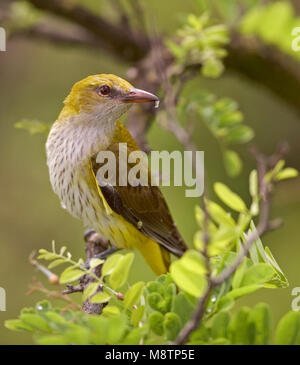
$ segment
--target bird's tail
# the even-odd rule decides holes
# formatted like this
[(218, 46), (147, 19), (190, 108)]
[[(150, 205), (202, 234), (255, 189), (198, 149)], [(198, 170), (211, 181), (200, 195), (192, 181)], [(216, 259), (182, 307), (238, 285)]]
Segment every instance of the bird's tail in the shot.
[(141, 253), (152, 270), (155, 274), (160, 275), (164, 274), (168, 272), (171, 260), (170, 257), (170, 253), (150, 238), (146, 239), (138, 248)]

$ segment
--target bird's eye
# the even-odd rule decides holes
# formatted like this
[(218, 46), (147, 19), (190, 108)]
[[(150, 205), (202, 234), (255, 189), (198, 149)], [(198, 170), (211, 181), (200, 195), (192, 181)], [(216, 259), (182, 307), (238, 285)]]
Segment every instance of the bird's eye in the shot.
[(105, 96), (110, 94), (111, 90), (111, 89), (108, 85), (104, 85), (100, 87), (99, 90), (100, 94)]

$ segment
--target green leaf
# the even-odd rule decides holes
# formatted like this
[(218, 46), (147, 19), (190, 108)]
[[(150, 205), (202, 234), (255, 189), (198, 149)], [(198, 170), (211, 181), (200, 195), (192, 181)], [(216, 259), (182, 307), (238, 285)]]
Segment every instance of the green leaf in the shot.
[(29, 313), (23, 313), (25, 314), (21, 314), (20, 319), (26, 324), (32, 327), (43, 331), (49, 332), (52, 330), (51, 329), (48, 323), (44, 318), (37, 314)]
[(227, 247), (230, 243), (232, 243), (239, 238), (240, 234), (240, 230), (236, 227), (223, 227), (219, 229), (219, 231), (214, 234), (211, 235), (211, 240), (210, 244), (208, 248), (208, 254), (211, 256), (217, 255), (223, 253), (223, 252)]
[(234, 299), (230, 298), (231, 297), (224, 296), (224, 297), (218, 300), (216, 304), (216, 307), (218, 311), (227, 311), (231, 309), (234, 305), (235, 304)]
[(112, 297), (108, 294), (104, 292), (99, 292), (101, 293), (97, 293), (90, 299), (90, 303), (105, 303), (109, 302), (109, 301), (111, 298)]
[(56, 260), (51, 262), (48, 266), (49, 269), (51, 269), (60, 265), (66, 262), (66, 260), (64, 259), (58, 259)]
[(228, 328), (230, 320), (230, 316), (228, 312), (226, 311), (221, 311), (214, 316), (211, 331), (212, 336), (214, 339), (221, 338), (227, 338), (228, 336)]
[(72, 282), (77, 280), (86, 274), (81, 270), (75, 269), (73, 269), (68, 268), (61, 274), (60, 279), (60, 283), (63, 284)]
[(258, 193), (258, 175), (257, 170), (252, 170), (249, 176), (249, 191), (252, 198), (253, 198), (257, 197)]
[(60, 250), (60, 253), (59, 253), (62, 257), (65, 252), (67, 248), (66, 246), (62, 246)]
[(11, 320), (6, 320), (4, 323), (5, 327), (9, 329), (9, 330), (18, 331), (24, 330), (29, 331), (33, 331), (33, 327), (27, 324), (23, 321), (20, 319), (15, 319)]
[(49, 320), (57, 325), (64, 326), (69, 326), (69, 322), (59, 314), (55, 312), (51, 311), (47, 312), (46, 311), (45, 315)]
[(251, 343), (249, 333), (249, 325), (248, 320), (250, 312), (250, 309), (246, 307), (242, 307), (233, 317), (229, 325), (229, 335), (231, 343), (235, 345), (247, 345)]
[(10, 9), (10, 14), (9, 19), (10, 17), (9, 27), (11, 31), (14, 31), (30, 29), (38, 23), (44, 17), (44, 13), (36, 8), (28, 2), (23, 0), (24, 1), (12, 2)]
[(96, 258), (92, 258), (89, 263), (90, 268), (93, 269), (100, 265), (101, 265), (106, 261)]
[[(250, 257), (254, 264), (261, 262), (267, 263), (267, 257), (265, 253), (265, 251), (260, 238), (258, 238), (251, 246), (249, 251), (250, 253)], [(250, 226), (251, 229), (249, 230), (248, 235), (245, 235), (245, 237), (249, 237), (252, 231), (253, 232), (257, 233), (255, 225), (254, 225), (253, 221), (251, 221)]]
[(164, 295), (165, 293), (165, 289), (162, 283), (157, 281), (153, 281), (148, 283), (147, 282), (146, 289), (151, 293), (160, 293), (158, 294)]
[(150, 329), (157, 335), (160, 336), (162, 336), (164, 332), (163, 321), (164, 321), (164, 317), (162, 313), (156, 311), (151, 313), (148, 318), (148, 321)]
[(219, 60), (218, 59), (210, 58), (203, 63), (201, 70), (202, 75), (209, 78), (219, 78), (222, 73), (224, 69), (223, 63)]
[[(253, 263), (266, 263), (272, 267), (273, 271), (273, 275), (272, 279), (263, 285), (264, 287), (275, 288), (285, 288), (289, 286), (288, 280), (279, 266), (268, 247), (264, 248), (260, 239), (258, 238), (253, 244), (250, 248), (250, 256)], [(250, 225), (251, 229), (249, 233), (257, 231), (253, 222), (252, 221)]]
[(176, 313), (170, 312), (165, 314), (163, 325), (164, 329), (164, 331), (168, 340), (173, 341), (177, 336), (180, 330), (181, 326), (181, 322), (180, 318)]
[(124, 255), (118, 254), (113, 254), (115, 255), (110, 256), (106, 259), (104, 264), (102, 268), (102, 276), (110, 275), (113, 271), (117, 263), (123, 256)]
[(48, 134), (50, 130), (50, 126), (44, 123), (37, 120), (32, 120), (24, 119), (15, 124), (15, 128), (19, 129), (23, 129), (28, 131), (31, 135), (40, 134)]
[(82, 299), (83, 303), (85, 301), (93, 295), (97, 290), (99, 286), (99, 283), (95, 282), (90, 284), (85, 288), (85, 289), (83, 293)]
[(144, 282), (141, 281), (136, 283), (129, 289), (125, 295), (124, 301), (124, 305), (126, 309), (130, 308), (131, 307), (137, 303), (140, 298), (141, 297), (144, 286)]
[(219, 198), (228, 206), (232, 209), (239, 212), (243, 212), (247, 211), (247, 208), (245, 204), (241, 198), (236, 194), (230, 190), (227, 186), (221, 183), (218, 182), (214, 184), (214, 189)]
[(141, 343), (142, 337), (146, 335), (147, 333), (147, 331), (145, 327), (140, 327), (142, 328), (136, 328), (130, 331), (128, 335), (125, 338), (120, 344), (123, 345), (138, 345)]
[(237, 144), (250, 142), (249, 141), (254, 137), (254, 133), (253, 130), (249, 127), (245, 125), (238, 125), (230, 130), (226, 136), (225, 135), (225, 140), (228, 144), (232, 144), (237, 143)]
[(272, 329), (272, 321), (271, 316), (270, 309), (268, 305), (264, 303), (260, 303), (255, 306), (251, 311), (249, 315), (249, 323), (253, 325), (255, 329), (252, 344), (257, 345), (267, 345), (271, 337)]
[[(284, 39), (284, 37), (289, 28), (289, 24), (293, 19), (293, 8), (291, 3), (284, 1), (278, 1), (273, 3), (272, 3), (265, 7), (265, 10), (263, 15), (261, 24), (259, 24), (257, 30), (260, 37), (264, 40), (273, 44), (280, 44), (280, 39)], [(272, 30), (269, 28), (276, 24), (276, 29)]]
[(194, 307), (184, 292), (180, 292), (173, 298), (172, 307), (172, 312), (176, 313), (180, 318), (182, 323), (186, 323), (189, 319), (190, 320), (193, 314), (195, 309)]
[(300, 345), (300, 312), (296, 312), (290, 311), (281, 319), (277, 327), (275, 334), (275, 344), (278, 345)]
[(120, 313), (120, 309), (116, 306), (110, 305), (108, 305), (104, 307), (102, 313), (105, 314), (113, 316), (119, 315)]
[(249, 267), (245, 272), (241, 283), (241, 287), (245, 286), (249, 286), (254, 284), (262, 284), (267, 282), (272, 279), (274, 275), (274, 271), (271, 266), (265, 263), (258, 263)]
[(126, 282), (128, 278), (129, 272), (134, 259), (134, 254), (132, 253), (128, 253), (119, 260), (118, 261), (112, 273), (109, 278), (109, 282), (111, 286), (113, 289), (117, 289), (123, 286)]
[(224, 160), (225, 168), (227, 173), (230, 177), (234, 177), (238, 176), (241, 172), (242, 170), (242, 162), (239, 156), (235, 151), (231, 150), (225, 150), (224, 155)]
[(260, 6), (261, 7), (255, 7), (247, 12), (242, 20), (241, 25), (241, 32), (247, 34), (256, 33), (259, 25), (261, 24), (262, 19), (265, 10), (264, 7)]
[(66, 337), (62, 335), (46, 335), (48, 336), (44, 336), (37, 338), (37, 344), (42, 345), (70, 345), (70, 340)]
[(169, 40), (167, 40), (166, 43), (167, 46), (174, 56), (176, 58), (179, 60), (180, 60), (184, 57), (185, 51), (181, 46)]
[(190, 338), (190, 342), (186, 343), (189, 344), (187, 345), (195, 343), (195, 341), (206, 341), (206, 342), (210, 340), (210, 329), (206, 327), (203, 323), (201, 323), (196, 330), (191, 333)]
[(285, 169), (281, 171), (275, 176), (275, 180), (278, 181), (287, 179), (294, 178), (298, 177), (299, 174), (297, 170), (293, 168), (285, 168)]
[(235, 222), (233, 218), (231, 217), (230, 213), (226, 212), (221, 206), (212, 201), (206, 200), (206, 204), (209, 215), (214, 221), (220, 225), (230, 226), (233, 227), (235, 226)]
[(252, 203), (250, 209), (252, 216), (257, 216), (259, 212), (259, 204), (258, 185), (258, 175), (257, 170), (252, 170), (249, 176), (249, 191), (252, 198)]
[(228, 112), (224, 111), (224, 115), (223, 113), (220, 119), (220, 126), (222, 127), (226, 126), (226, 127), (238, 124), (242, 122), (243, 120), (243, 115), (240, 111), (236, 110), (235, 110), (237, 107), (236, 105), (234, 108), (234, 111), (230, 111)]
[(39, 313), (47, 313), (47, 312), (52, 310), (52, 306), (51, 303), (47, 300), (43, 300), (39, 302), (35, 305), (36, 309)]
[(203, 293), (207, 285), (207, 283), (205, 275), (206, 271), (205, 262), (203, 256), (198, 252), (194, 250), (189, 250), (178, 260), (172, 263), (170, 268), (170, 272), (173, 279), (180, 289), (196, 297), (200, 297)]
[(247, 260), (246, 257), (235, 272), (233, 277), (232, 286), (233, 289), (236, 289), (240, 287), (247, 267)]
[(268, 247), (266, 247), (265, 250), (266, 260), (272, 267), (274, 271), (275, 275), (267, 284), (264, 284), (264, 286), (279, 288), (286, 288), (290, 285), (287, 278), (279, 266)]
[(131, 322), (134, 327), (137, 327), (142, 319), (145, 311), (145, 306), (143, 305), (140, 306), (136, 308), (138, 309), (133, 309), (132, 313), (131, 314)]
[[(200, 228), (204, 229), (204, 213), (202, 209), (198, 206), (196, 204), (195, 209), (195, 214), (196, 220)], [(208, 228), (210, 232), (216, 232), (217, 230), (217, 228), (214, 223), (210, 220), (208, 222)]]
[(91, 337), (92, 335), (92, 340), (93, 344), (98, 345), (108, 344), (107, 343), (107, 336), (109, 325), (110, 318), (109, 318), (102, 316), (89, 316), (87, 320), (88, 326), (91, 328), (92, 332)]
[[(38, 256), (38, 259), (41, 259), (48, 260), (48, 261), (57, 259), (60, 257), (57, 254), (49, 252), (44, 253), (44, 249), (42, 254)], [(41, 253), (42, 251), (43, 250), (38, 251)]]
[(161, 310), (161, 308), (163, 301), (163, 296), (158, 293), (154, 292), (155, 293), (150, 293), (147, 298), (148, 302), (150, 307), (156, 310)]
[(283, 160), (279, 160), (273, 169), (268, 172), (265, 176), (265, 181), (268, 182), (272, 181), (277, 175), (281, 172), (285, 165), (285, 161)]
[(256, 285), (258, 284), (254, 285), (244, 286), (233, 290), (226, 294), (220, 301), (220, 306), (223, 306), (223, 303), (227, 302), (227, 300), (234, 299), (236, 299), (240, 297), (251, 293), (256, 291), (261, 288), (261, 285)]
[(86, 345), (90, 344), (91, 337), (91, 333), (88, 328), (86, 328), (82, 326), (77, 325), (67, 330), (65, 333), (66, 338), (68, 339), (70, 343), (77, 345)]

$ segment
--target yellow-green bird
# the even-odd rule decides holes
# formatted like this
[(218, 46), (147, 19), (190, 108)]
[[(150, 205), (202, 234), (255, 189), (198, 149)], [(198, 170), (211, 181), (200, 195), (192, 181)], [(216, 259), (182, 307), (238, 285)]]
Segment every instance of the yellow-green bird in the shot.
[(151, 102), (159, 101), (156, 96), (145, 91), (134, 88), (130, 83), (112, 74), (101, 74), (90, 76), (75, 84), (64, 102), (64, 106), (58, 118), (52, 126), (46, 145), (47, 157), (51, 183), (54, 191), (58, 196), (64, 208), (75, 217), (81, 219), (86, 227), (90, 227), (110, 241), (112, 247), (131, 249), (138, 249), (154, 272), (159, 275), (167, 272), (170, 264), (170, 253), (180, 257), (187, 248), (177, 229), (171, 216), (167, 205), (158, 187), (154, 186), (133, 186), (133, 184), (126, 186), (99, 186), (96, 177), (99, 166), (96, 161), (96, 157), (100, 151), (111, 151), (117, 155), (119, 143), (127, 143), (128, 153), (139, 150), (138, 145), (125, 127), (118, 119), (123, 114), (128, 110), (132, 103)]

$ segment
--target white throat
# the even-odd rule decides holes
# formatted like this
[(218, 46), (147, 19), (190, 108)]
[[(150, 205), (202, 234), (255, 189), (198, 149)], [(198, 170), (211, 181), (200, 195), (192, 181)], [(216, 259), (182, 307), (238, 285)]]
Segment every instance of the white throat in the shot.
[(67, 164), (69, 168), (70, 166), (79, 166), (86, 161), (92, 156), (102, 150), (105, 150), (110, 145), (116, 126), (116, 119), (108, 118), (99, 118), (100, 115), (81, 113), (78, 115), (72, 116), (67, 120), (55, 122), (50, 132), (46, 145), (47, 157), (47, 161), (49, 168), (54, 167), (52, 163)]

